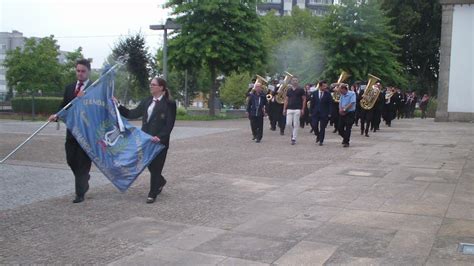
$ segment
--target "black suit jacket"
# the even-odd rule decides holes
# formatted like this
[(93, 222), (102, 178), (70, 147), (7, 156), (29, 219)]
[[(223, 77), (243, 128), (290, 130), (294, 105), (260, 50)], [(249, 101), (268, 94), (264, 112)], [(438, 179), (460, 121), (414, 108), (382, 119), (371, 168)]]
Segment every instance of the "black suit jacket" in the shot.
[[(60, 110), (63, 108), (76, 97), (74, 92), (75, 92), (77, 81), (75, 82), (70, 84), (66, 86), (64, 91), (63, 100), (60, 106)], [(68, 140), (74, 139), (72, 133), (68, 130), (67, 129), (66, 138)], [(84, 89), (88, 88), (93, 82), (89, 80), (87, 84), (85, 84), (85, 88)]]
[(323, 94), (323, 96), (320, 100), (319, 94), (320, 92), (321, 91), (317, 90), (313, 92), (312, 91), (311, 102), (312, 116), (322, 117), (326, 118), (331, 114), (332, 110), (332, 106), (333, 100), (331, 95), (330, 92), (326, 91)]
[(150, 96), (140, 102), (140, 104), (134, 109), (130, 110), (123, 106), (119, 107), (120, 114), (126, 118), (135, 119), (142, 117), (142, 130), (146, 133), (152, 136), (158, 136), (160, 139), (160, 143), (168, 147), (171, 132), (174, 126), (176, 117), (176, 102), (172, 100), (168, 100), (163, 97), (161, 101), (157, 102), (148, 121), (148, 109), (154, 98)]

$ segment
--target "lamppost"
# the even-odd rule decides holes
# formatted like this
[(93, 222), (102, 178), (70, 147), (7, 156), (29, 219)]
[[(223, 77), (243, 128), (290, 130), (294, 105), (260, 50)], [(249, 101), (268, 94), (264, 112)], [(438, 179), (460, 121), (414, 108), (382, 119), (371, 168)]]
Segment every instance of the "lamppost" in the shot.
[(182, 27), (173, 20), (169, 18), (168, 17), (165, 24), (161, 25), (151, 25), (148, 27), (152, 30), (162, 30), (164, 31), (163, 52), (163, 75), (165, 80), (167, 80), (168, 75), (167, 66), (167, 30), (174, 30), (179, 29)]

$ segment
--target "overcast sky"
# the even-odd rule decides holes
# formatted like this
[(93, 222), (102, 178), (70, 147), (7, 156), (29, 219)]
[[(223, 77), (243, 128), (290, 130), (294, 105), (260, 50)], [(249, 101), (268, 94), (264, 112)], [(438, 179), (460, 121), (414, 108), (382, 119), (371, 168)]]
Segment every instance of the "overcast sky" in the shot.
[(80, 46), (83, 48), (83, 54), (88, 58), (93, 58), (93, 68), (100, 68), (107, 56), (111, 53), (111, 49), (121, 36), (127, 36), (141, 31), (145, 35), (147, 44), (150, 52), (155, 53), (156, 49), (162, 45), (163, 31), (149, 31), (149, 24), (163, 24), (171, 11), (163, 9), (164, 0), (84, 0), (80, 1), (74, 0), (0, 0), (0, 32), (9, 32), (16, 30), (22, 32), (25, 37), (42, 37), (54, 35), (62, 51), (71, 51)]

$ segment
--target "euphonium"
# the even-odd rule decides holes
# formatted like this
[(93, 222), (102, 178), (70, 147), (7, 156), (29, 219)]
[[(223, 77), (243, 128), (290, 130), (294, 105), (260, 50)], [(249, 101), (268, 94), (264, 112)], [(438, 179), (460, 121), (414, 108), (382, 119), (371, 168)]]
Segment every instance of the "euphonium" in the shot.
[(380, 93), (380, 89), (374, 87), (375, 83), (381, 79), (373, 75), (369, 74), (368, 81), (367, 85), (364, 91), (360, 104), (361, 107), (366, 110), (369, 110), (373, 108), (377, 100)]
[(267, 88), (268, 81), (266, 79), (259, 75), (256, 75), (256, 80), (254, 84), (254, 86), (252, 90), (253, 93), (255, 90), (255, 85), (258, 83), (262, 85), (262, 90), (265, 94), (266, 93), (268, 89)]
[(280, 104), (284, 104), (286, 96), (289, 86), (289, 84), (291, 80), (294, 76), (288, 72), (285, 72), (286, 75), (283, 82), (280, 86), (278, 90), (278, 92), (276, 96), (276, 101)]
[[(349, 75), (346, 71), (342, 71), (337, 82), (337, 83), (341, 83), (345, 81), (349, 76), (350, 78), (350, 73)], [(336, 89), (332, 92), (331, 96), (332, 95), (334, 102), (339, 102), (341, 95), (338, 89)]]

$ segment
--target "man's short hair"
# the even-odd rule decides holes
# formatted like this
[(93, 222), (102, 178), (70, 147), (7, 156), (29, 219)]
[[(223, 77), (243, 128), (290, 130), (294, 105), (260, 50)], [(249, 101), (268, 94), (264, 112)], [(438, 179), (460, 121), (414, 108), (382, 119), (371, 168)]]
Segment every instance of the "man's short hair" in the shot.
[(91, 65), (89, 60), (85, 59), (80, 59), (76, 61), (76, 66), (78, 65), (82, 65), (86, 66), (88, 70), (91, 70)]
[(339, 88), (341, 89), (345, 88), (344, 89), (348, 90), (348, 88), (347, 84), (341, 84)]
[(322, 86), (323, 84), (327, 84), (327, 81), (326, 80), (323, 80), (319, 81), (319, 86)]

